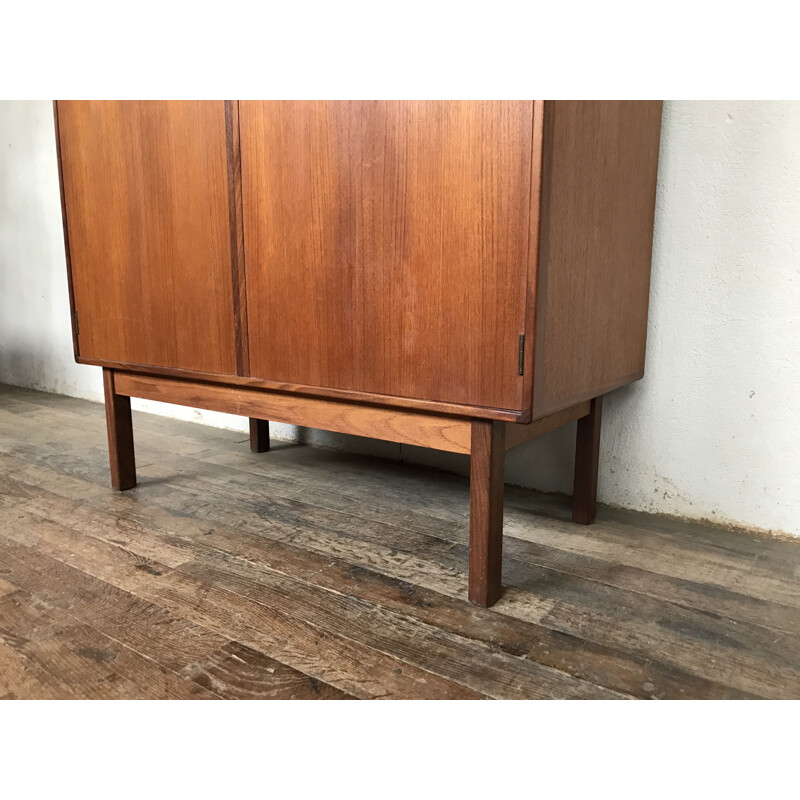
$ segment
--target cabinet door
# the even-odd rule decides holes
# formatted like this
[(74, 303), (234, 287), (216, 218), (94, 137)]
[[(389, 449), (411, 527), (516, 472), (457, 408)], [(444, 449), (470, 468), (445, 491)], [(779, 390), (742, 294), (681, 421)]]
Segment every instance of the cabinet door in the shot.
[(87, 361), (115, 361), (223, 373), (236, 373), (224, 104), (220, 102), (110, 102), (58, 101), (57, 108), (64, 200), (69, 244), (74, 301), (79, 323), (78, 347), (80, 356)]
[(241, 102), (240, 113), (250, 366), (252, 376), (298, 384), (509, 409), (521, 408), (523, 379), (518, 373), (519, 339), (524, 330), (528, 258), (533, 104), (529, 102), (269, 102)]

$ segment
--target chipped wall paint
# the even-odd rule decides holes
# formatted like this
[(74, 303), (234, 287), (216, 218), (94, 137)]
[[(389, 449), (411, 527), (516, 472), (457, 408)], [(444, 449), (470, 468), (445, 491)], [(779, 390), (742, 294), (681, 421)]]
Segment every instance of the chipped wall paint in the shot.
[[(602, 501), (646, 511), (702, 518), (800, 535), (800, 187), (800, 102), (672, 102), (665, 104), (657, 204), (646, 378), (609, 395), (605, 404), (599, 496)], [(100, 369), (75, 365), (72, 356), (54, 138), (50, 102), (0, 102), (0, 381), (101, 401)], [(507, 458), (507, 481), (548, 491), (570, 491), (574, 424), (511, 451)], [(311, 444), (361, 451), (466, 472), (466, 457), (311, 430), (303, 434)], [(136, 408), (245, 432), (247, 421), (222, 414), (135, 400)], [(273, 436), (292, 440), (299, 435), (294, 426), (272, 425)]]

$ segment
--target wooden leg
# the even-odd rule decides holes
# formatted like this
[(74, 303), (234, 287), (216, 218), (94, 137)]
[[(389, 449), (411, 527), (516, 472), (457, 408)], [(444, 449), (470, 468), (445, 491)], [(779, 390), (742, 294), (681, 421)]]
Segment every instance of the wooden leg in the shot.
[(580, 524), (590, 524), (595, 520), (596, 506), (602, 407), (602, 395), (591, 400), (590, 413), (578, 420), (575, 463), (573, 501), (573, 521)]
[(136, 485), (136, 477), (130, 397), (116, 394), (114, 382), (114, 370), (103, 368), (103, 374), (111, 479), (112, 487), (120, 491), (132, 488)]
[(484, 607), (492, 605), (499, 597), (501, 590), (505, 433), (505, 422), (474, 420), (471, 429), (470, 488), (469, 587), (469, 600)]
[(269, 421), (253, 418), (249, 418), (250, 436), (250, 448), (252, 452), (259, 453), (269, 451), (270, 447), (269, 430)]

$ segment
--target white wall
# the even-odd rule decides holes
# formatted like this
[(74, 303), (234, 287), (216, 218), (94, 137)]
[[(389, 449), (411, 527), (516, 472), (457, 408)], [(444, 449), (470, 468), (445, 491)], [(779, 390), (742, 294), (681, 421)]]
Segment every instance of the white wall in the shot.
[[(647, 511), (688, 516), (800, 534), (800, 103), (726, 102), (673, 102), (665, 104), (657, 205), (646, 379), (609, 395), (605, 405), (599, 497), (602, 501)], [(50, 102), (0, 102), (0, 381), (98, 400), (103, 399), (99, 369), (73, 364), (52, 119)], [(551, 491), (571, 491), (573, 425), (511, 451), (507, 458), (507, 482)], [(466, 457), (312, 431), (307, 441), (466, 471)], [(245, 431), (245, 419), (137, 401), (138, 408)], [(296, 428), (274, 425), (277, 438), (295, 437)]]

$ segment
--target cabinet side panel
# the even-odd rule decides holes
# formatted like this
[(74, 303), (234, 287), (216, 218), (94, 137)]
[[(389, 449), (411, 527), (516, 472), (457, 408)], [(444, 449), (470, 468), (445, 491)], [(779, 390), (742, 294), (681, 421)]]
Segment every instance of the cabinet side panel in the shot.
[(524, 332), (533, 107), (531, 102), (324, 102), (245, 102), (241, 104), (242, 167), (251, 375), (275, 381), (494, 408), (521, 409), (523, 380), (518, 371), (519, 336)]
[(558, 101), (545, 103), (541, 221), (540, 225), (534, 385), (534, 417), (543, 415), (643, 377), (655, 200), (661, 117), (661, 101)]
[(86, 360), (132, 363), (227, 374), (236, 373), (229, 222), (225, 119), (223, 102), (146, 101), (58, 101), (58, 122), (63, 186), (75, 306), (78, 315), (80, 354)]

